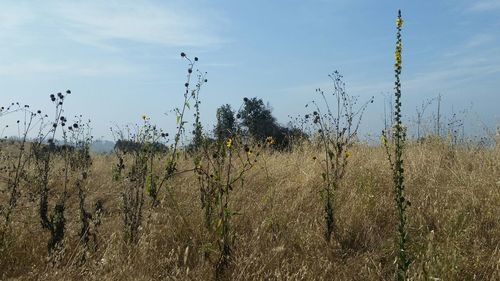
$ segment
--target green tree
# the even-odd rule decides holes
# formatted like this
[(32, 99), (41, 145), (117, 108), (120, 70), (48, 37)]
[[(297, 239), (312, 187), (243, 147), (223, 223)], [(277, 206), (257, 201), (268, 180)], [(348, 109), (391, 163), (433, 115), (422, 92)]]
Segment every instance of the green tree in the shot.
[(269, 136), (275, 136), (279, 130), (279, 126), (276, 122), (276, 118), (272, 116), (271, 109), (265, 105), (262, 99), (258, 99), (255, 97), (250, 99), (245, 98), (243, 107), (239, 113), (241, 116), (242, 121), (242, 125), (246, 127), (248, 134), (256, 140), (261, 141), (265, 140)]
[(214, 133), (215, 137), (218, 141), (222, 141), (232, 136), (237, 128), (236, 120), (235, 116), (235, 112), (228, 103), (218, 108), (216, 113), (217, 123), (214, 129)]

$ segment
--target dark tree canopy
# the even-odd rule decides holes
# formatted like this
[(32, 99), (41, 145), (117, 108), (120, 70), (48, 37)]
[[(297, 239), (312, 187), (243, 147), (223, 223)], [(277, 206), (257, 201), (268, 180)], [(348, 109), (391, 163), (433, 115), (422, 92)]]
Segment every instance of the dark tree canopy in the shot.
[(247, 129), (247, 133), (255, 140), (263, 143), (267, 137), (272, 137), (274, 140), (277, 148), (280, 149), (290, 148), (290, 139), (297, 135), (305, 135), (301, 132), (297, 132), (297, 130), (284, 127), (277, 123), (276, 119), (272, 114), (271, 108), (265, 105), (262, 99), (255, 98), (245, 98), (243, 107), (239, 112), (242, 121), (242, 125)]
[(217, 123), (214, 129), (214, 135), (217, 140), (222, 141), (232, 136), (237, 129), (236, 124), (235, 112), (234, 112), (229, 104), (225, 104), (218, 108), (216, 113)]
[(279, 126), (276, 122), (275, 116), (272, 116), (271, 109), (265, 105), (262, 99), (258, 99), (255, 97), (250, 99), (245, 98), (243, 107), (239, 112), (241, 116), (242, 121), (242, 125), (246, 127), (250, 136), (256, 140), (261, 141), (265, 140), (269, 136), (275, 136), (279, 130)]

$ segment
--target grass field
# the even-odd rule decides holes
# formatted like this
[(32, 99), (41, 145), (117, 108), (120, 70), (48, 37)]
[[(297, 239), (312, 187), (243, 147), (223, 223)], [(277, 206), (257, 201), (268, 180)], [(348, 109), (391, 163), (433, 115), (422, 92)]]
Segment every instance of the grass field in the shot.
[[(322, 185), (320, 163), (321, 151), (308, 143), (295, 147), (293, 152), (264, 151), (253, 170), (244, 176), (244, 186), (234, 186), (231, 196), (230, 206), (239, 213), (231, 219), (233, 245), (232, 260), (224, 276), (230, 280), (390, 280), (394, 278), (396, 252), (396, 222), (391, 173), (384, 149), (380, 146), (355, 144), (346, 173), (336, 194), (335, 205), (337, 224), (333, 240), (328, 244), (323, 237), (323, 207), (319, 191)], [(6, 231), (0, 255), (1, 280), (17, 279), (22, 280), (208, 280), (213, 278), (214, 270), (210, 234), (204, 226), (198, 183), (192, 173), (181, 174), (173, 179), (168, 187), (172, 194), (161, 193), (159, 206), (152, 208), (146, 201), (138, 244), (130, 244), (123, 242), (122, 190), (112, 179), (112, 164), (117, 161), (113, 155), (93, 155), (93, 164), (86, 189), (88, 209), (98, 200), (103, 203), (102, 222), (97, 234), (97, 250), (88, 252), (85, 264), (81, 262), (83, 247), (78, 243), (79, 231), (78, 196), (70, 194), (66, 207), (67, 226), (62, 248), (50, 257), (47, 253), (48, 232), (40, 227), (35, 200), (23, 195), (15, 209), (10, 228)], [(412, 203), (408, 209), (409, 252), (412, 262), (407, 276), (413, 280), (500, 280), (500, 148), (454, 146), (436, 140), (419, 143), (409, 143), (405, 154), (407, 199)], [(61, 177), (56, 175), (49, 180), (53, 186), (61, 186)], [(188, 167), (193, 164), (189, 158), (179, 162), (180, 167)]]

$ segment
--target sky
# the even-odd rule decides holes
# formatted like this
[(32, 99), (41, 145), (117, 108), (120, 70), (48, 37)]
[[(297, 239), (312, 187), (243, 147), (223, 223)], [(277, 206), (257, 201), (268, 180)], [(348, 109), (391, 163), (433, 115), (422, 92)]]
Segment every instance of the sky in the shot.
[[(66, 116), (80, 114), (92, 120), (96, 138), (111, 139), (109, 128), (140, 122), (143, 114), (168, 131), (175, 130), (175, 117), (170, 110), (181, 105), (188, 64), (180, 56), (180, 52), (199, 57), (198, 68), (207, 73), (208, 82), (201, 91), (203, 125), (207, 130), (213, 127), (216, 108), (227, 103), (238, 109), (244, 97), (259, 97), (270, 104), (279, 122), (286, 125), (290, 116), (303, 115), (308, 112), (304, 105), (317, 97), (314, 90), (319, 87), (328, 92), (333, 87), (327, 75), (337, 70), (343, 75), (347, 92), (363, 101), (375, 96), (375, 102), (368, 107), (361, 129), (365, 133), (376, 134), (382, 130), (384, 101), (393, 96), (394, 71), (395, 19), (398, 8), (403, 12), (403, 71), (402, 75), (403, 113), (410, 124), (423, 101), (442, 95), (442, 111), (446, 113), (466, 111), (467, 129), (474, 131), (486, 126), (493, 128), (500, 123), (500, 34), (500, 0), (386, 1), (351, 0), (225, 1), (220, 0), (146, 1), (135, 0), (85, 1), (0, 1), (0, 7), (0, 105), (19, 102), (47, 112), (52, 108), (49, 95), (69, 89), (73, 92), (65, 104)], [(0, 118), (0, 126), (6, 125), (16, 116)], [(424, 113), (430, 117), (437, 107), (434, 102)]]

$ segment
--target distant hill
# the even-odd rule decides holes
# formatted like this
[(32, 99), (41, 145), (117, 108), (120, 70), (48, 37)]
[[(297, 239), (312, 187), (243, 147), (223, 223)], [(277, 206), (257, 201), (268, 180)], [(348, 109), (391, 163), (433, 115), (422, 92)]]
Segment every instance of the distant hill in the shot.
[(92, 152), (97, 153), (109, 153), (113, 151), (115, 144), (115, 142), (106, 140), (97, 140), (92, 143), (91, 148), (90, 148)]

